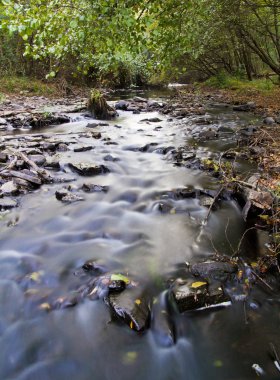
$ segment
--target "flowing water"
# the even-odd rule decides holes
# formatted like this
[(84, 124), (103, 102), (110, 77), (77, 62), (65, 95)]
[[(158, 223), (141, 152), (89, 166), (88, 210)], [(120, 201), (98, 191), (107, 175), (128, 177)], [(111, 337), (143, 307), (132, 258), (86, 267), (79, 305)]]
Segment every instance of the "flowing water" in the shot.
[[(65, 204), (56, 199), (55, 194), (64, 184), (43, 185), (40, 189), (21, 198), (19, 207), (1, 218), (0, 281), (0, 379), (34, 380), (147, 379), (175, 380), (188, 379), (254, 379), (258, 376), (251, 367), (255, 362), (264, 369), (268, 379), (278, 378), (277, 371), (267, 354), (270, 342), (279, 343), (279, 329), (280, 307), (278, 298), (258, 288), (254, 291), (247, 312), (250, 323), (245, 323), (243, 302), (235, 302), (229, 307), (190, 313), (172, 315), (176, 342), (167, 348), (156, 331), (160, 313), (154, 310), (150, 329), (139, 335), (121, 322), (111, 321), (108, 308), (102, 300), (93, 301), (87, 300), (72, 308), (47, 312), (34, 306), (26, 294), (26, 289), (40, 291), (47, 303), (50, 296), (62, 297), (72, 291), (80, 281), (73, 274), (87, 259), (95, 259), (111, 271), (125, 274), (134, 279), (164, 307), (164, 296), (170, 279), (185, 273), (185, 262), (196, 262), (213, 254), (214, 250), (211, 241), (219, 252), (231, 255), (230, 243), (235, 248), (248, 225), (242, 219), (240, 208), (234, 200), (223, 201), (217, 211), (212, 212), (206, 226), (200, 225), (209, 210), (196, 199), (172, 200), (172, 204), (180, 212), (163, 214), (158, 209), (163, 194), (173, 189), (188, 186), (198, 189), (214, 190), (218, 188), (217, 180), (206, 173), (173, 165), (171, 157), (157, 152), (140, 152), (136, 149), (155, 142), (157, 147), (180, 147), (190, 140), (189, 129), (194, 128), (189, 121), (168, 122), (166, 117), (154, 113), (135, 115), (129, 112), (120, 112), (119, 118), (108, 126), (94, 128), (102, 133), (102, 139), (98, 140), (78, 137), (77, 133), (88, 131), (87, 120), (77, 117), (78, 121), (44, 130), (53, 134), (75, 132), (64, 136), (64, 140), (95, 145), (92, 151), (76, 153), (71, 150), (55, 155), (66, 175), (76, 180), (71, 184), (78, 187), (85, 182), (109, 186), (109, 192), (84, 194), (84, 202)], [(235, 127), (251, 122), (254, 116), (233, 113), (230, 108), (210, 107), (208, 112), (216, 118), (219, 125)], [(70, 172), (68, 162), (93, 162), (109, 166), (110, 173), (94, 177), (82, 177)], [(228, 136), (223, 139), (200, 144), (198, 155), (210, 158), (214, 152), (227, 149), (235, 143)], [(262, 234), (253, 232), (247, 239), (245, 254), (253, 260), (262, 250)], [(23, 285), (23, 278), (34, 272), (40, 274), (40, 280)], [(163, 120), (159, 123), (147, 123), (140, 120), (156, 116)], [(254, 166), (239, 162), (243, 171), (254, 170)], [(104, 163), (104, 157), (109, 154), (119, 160)], [(225, 227), (229, 220), (227, 240), (225, 234)], [(17, 221), (13, 227), (9, 221)], [(116, 122), (121, 128), (115, 128)]]

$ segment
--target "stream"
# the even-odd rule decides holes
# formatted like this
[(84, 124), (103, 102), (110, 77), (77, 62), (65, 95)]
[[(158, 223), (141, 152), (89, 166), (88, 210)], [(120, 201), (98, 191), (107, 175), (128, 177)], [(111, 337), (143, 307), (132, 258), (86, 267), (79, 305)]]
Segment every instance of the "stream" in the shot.
[[(194, 139), (190, 131), (204, 126), (193, 123), (193, 117), (170, 121), (167, 116), (154, 112), (136, 114), (119, 110), (118, 119), (108, 122), (109, 126), (98, 126), (90, 131), (101, 132), (102, 139), (89, 138), (87, 124), (95, 121), (86, 118), (79, 113), (70, 116), (77, 121), (39, 130), (23, 131), (31, 137), (39, 133), (49, 134), (54, 139), (62, 136), (70, 150), (57, 153), (51, 158), (59, 162), (62, 174), (73, 181), (68, 183), (46, 184), (20, 198), (19, 206), (1, 216), (0, 287), (0, 380), (110, 380), (115, 379), (132, 380), (194, 380), (217, 379), (238, 380), (259, 378), (251, 365), (258, 364), (264, 371), (264, 379), (279, 379), (279, 374), (268, 354), (270, 341), (279, 344), (279, 328), (280, 308), (279, 295), (270, 294), (259, 286), (253, 291), (244, 317), (244, 303), (236, 301), (229, 306), (184, 313), (172, 313), (174, 344), (167, 344), (160, 328), (161, 312), (168, 313), (166, 293), (171, 281), (184, 275), (186, 262), (193, 263), (211, 256), (215, 251), (227, 255), (232, 255), (231, 245), (235, 249), (248, 225), (242, 218), (240, 205), (233, 199), (223, 200), (210, 215), (207, 224), (202, 223), (209, 210), (195, 197), (168, 200), (166, 195), (173, 189), (186, 188), (216, 192), (219, 187), (217, 179), (203, 171), (174, 164), (171, 153), (162, 154), (162, 147), (194, 146)], [(121, 321), (112, 320), (108, 307), (101, 299), (95, 300), (86, 299), (74, 307), (48, 312), (39, 308), (33, 297), (40, 295), (40, 303), (68, 295), (84, 281), (73, 274), (87, 261), (93, 259), (111, 272), (124, 274), (132, 278), (153, 297), (154, 304), (150, 328), (139, 334)], [(207, 111), (217, 125), (233, 129), (258, 122), (253, 114), (233, 112), (231, 107), (209, 104)], [(86, 183), (109, 187), (107, 192), (83, 193), (83, 202), (63, 203), (56, 198), (55, 193), (68, 186), (75, 190)], [(221, 138), (196, 143), (197, 157), (210, 158), (217, 152), (225, 151), (237, 143), (226, 132)], [(253, 262), (263, 252), (267, 236), (265, 232), (253, 231), (247, 234), (242, 253)], [(85, 178), (70, 170), (68, 165), (82, 162), (106, 165), (110, 173)], [(240, 170), (247, 173), (256, 171), (255, 164), (240, 160), (237, 164)], [(77, 145), (92, 146), (92, 150), (80, 152), (72, 151)], [(172, 211), (164, 213), (159, 210), (162, 202), (167, 202)], [(160, 118), (160, 122), (146, 122), (142, 119)], [(228, 223), (227, 236), (224, 229)], [(124, 99), (131, 94), (123, 94)]]

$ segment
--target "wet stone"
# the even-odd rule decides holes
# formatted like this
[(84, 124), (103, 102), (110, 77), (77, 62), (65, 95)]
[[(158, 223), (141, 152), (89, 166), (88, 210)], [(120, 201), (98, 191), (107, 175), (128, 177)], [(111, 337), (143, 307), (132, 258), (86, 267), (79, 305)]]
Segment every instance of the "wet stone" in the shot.
[(150, 152), (154, 150), (153, 147), (157, 146), (159, 144), (157, 143), (151, 143), (149, 144), (148, 144), (140, 148), (139, 149), (140, 152)]
[(82, 152), (89, 151), (93, 149), (93, 147), (88, 145), (89, 146), (85, 146), (85, 145), (83, 146), (79, 146), (74, 148), (74, 152)]
[(1, 117), (0, 118), (0, 124), (1, 126), (6, 125), (8, 124), (7, 120)]
[(192, 311), (211, 306), (218, 306), (225, 302), (229, 301), (229, 297), (225, 294), (221, 286), (219, 285), (208, 286), (208, 284), (202, 285), (197, 288), (192, 287), (192, 283), (185, 281), (180, 280), (176, 280), (172, 288), (171, 293), (177, 305), (179, 312)]
[(8, 157), (6, 153), (0, 152), (0, 161), (1, 163), (5, 163), (7, 161)]
[(109, 295), (108, 299), (108, 303), (112, 310), (114, 315), (115, 315), (122, 320), (132, 329), (139, 332), (144, 330), (148, 327), (150, 320), (150, 309), (147, 300), (141, 294), (138, 289), (128, 289), (118, 294), (113, 293)]
[(106, 155), (104, 158), (104, 161), (115, 162), (120, 160), (119, 158), (115, 157), (113, 157), (113, 156), (109, 154), (110, 155)]
[(12, 171), (12, 169), (9, 173), (11, 176), (22, 179), (29, 182), (34, 185), (41, 185), (42, 183), (41, 179), (36, 174), (29, 170), (25, 169), (21, 171)]
[(13, 181), (8, 181), (2, 185), (0, 189), (2, 193), (7, 194), (9, 194), (14, 195), (18, 193), (18, 188)]
[(209, 196), (204, 195), (200, 197), (199, 202), (200, 205), (208, 208), (213, 206), (214, 199), (213, 198)]
[(57, 151), (61, 152), (65, 152), (70, 150), (69, 149), (67, 145), (68, 144), (63, 143), (59, 143), (61, 144), (58, 144)]
[(176, 148), (173, 146), (169, 146), (167, 147), (161, 147), (154, 150), (154, 152), (158, 154), (162, 154), (164, 155), (171, 151), (172, 151)]
[(142, 119), (141, 122), (148, 122), (155, 123), (160, 122), (163, 120), (158, 118), (158, 117), (154, 117), (152, 118)]
[(103, 265), (99, 264), (97, 261), (93, 260), (88, 260), (83, 264), (82, 269), (86, 272), (92, 272), (95, 274), (105, 273), (107, 272), (107, 268)]
[(90, 192), (88, 193), (97, 192), (108, 192), (109, 188), (108, 186), (104, 186), (93, 184), (83, 184), (81, 188), (84, 192)]
[(17, 206), (17, 202), (14, 200), (10, 198), (4, 197), (6, 198), (0, 198), (0, 210), (4, 210), (13, 208)]
[(96, 139), (100, 139), (101, 137), (101, 133), (99, 132), (92, 132), (91, 134), (92, 138)]
[(55, 195), (57, 200), (67, 203), (71, 203), (79, 201), (83, 201), (84, 199), (84, 198), (76, 194), (70, 192), (66, 190), (59, 190), (61, 191), (56, 191)]
[(263, 121), (264, 124), (269, 125), (273, 125), (275, 123), (275, 119), (271, 117), (266, 117)]
[(223, 281), (227, 280), (229, 277), (237, 272), (238, 268), (237, 264), (231, 262), (211, 261), (207, 261), (205, 262), (197, 263), (192, 265), (190, 269), (191, 273), (195, 276), (197, 276), (203, 278), (212, 279), (216, 280)]
[(102, 165), (94, 165), (86, 163), (80, 163), (74, 164), (70, 163), (68, 164), (71, 170), (83, 176), (93, 176), (110, 172), (110, 171), (106, 166)]
[(85, 126), (88, 128), (95, 128), (99, 126), (99, 124), (97, 123), (89, 123)]
[(233, 106), (233, 110), (235, 111), (248, 112), (254, 110), (256, 107), (254, 102), (249, 102), (245, 104), (237, 105)]
[(46, 162), (46, 158), (42, 155), (29, 155), (28, 158), (32, 161), (39, 166), (41, 166), (45, 164)]
[(115, 105), (115, 108), (118, 110), (122, 110), (127, 111), (128, 105), (129, 107), (129, 102), (128, 102), (124, 100), (122, 100), (118, 101)]

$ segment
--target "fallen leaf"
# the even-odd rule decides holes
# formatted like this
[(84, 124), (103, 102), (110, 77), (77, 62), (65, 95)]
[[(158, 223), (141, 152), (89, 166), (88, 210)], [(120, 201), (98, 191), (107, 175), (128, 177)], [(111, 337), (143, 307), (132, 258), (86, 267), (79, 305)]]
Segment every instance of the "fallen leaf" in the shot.
[(51, 307), (49, 303), (41, 303), (43, 304), (39, 305), (39, 308), (40, 310), (44, 310), (48, 311), (52, 308)]
[(112, 274), (111, 277), (111, 281), (122, 281), (126, 283), (127, 284), (131, 283), (130, 282), (129, 278), (121, 274)]
[(141, 304), (141, 300), (140, 299), (136, 299), (135, 302), (138, 306), (139, 305)]
[(207, 285), (207, 282), (206, 282), (199, 281), (192, 283), (191, 287), (194, 288), (198, 288), (202, 286)]

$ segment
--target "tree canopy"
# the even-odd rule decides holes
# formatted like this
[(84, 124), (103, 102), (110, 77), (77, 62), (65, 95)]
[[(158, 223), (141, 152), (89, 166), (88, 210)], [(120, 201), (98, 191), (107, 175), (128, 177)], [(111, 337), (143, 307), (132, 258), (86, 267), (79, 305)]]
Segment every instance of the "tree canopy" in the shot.
[(217, 74), (222, 69), (230, 73), (244, 71), (250, 79), (262, 69), (266, 69), (280, 76), (280, 5), (278, 0), (149, 0), (143, 1), (133, 0), (0, 0), (0, 16), (2, 33), (19, 36), (24, 44), (24, 56), (37, 60), (49, 61), (49, 76), (54, 76), (69, 61), (75, 62), (75, 70), (86, 75), (92, 70), (106, 71), (117, 66), (122, 62), (133, 65), (134, 62), (150, 70), (169, 69), (187, 70), (194, 69), (200, 71), (205, 77)]

